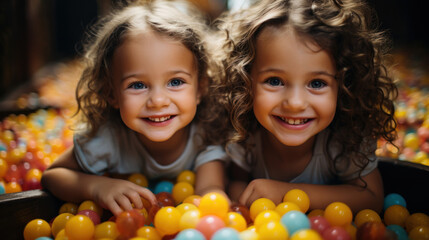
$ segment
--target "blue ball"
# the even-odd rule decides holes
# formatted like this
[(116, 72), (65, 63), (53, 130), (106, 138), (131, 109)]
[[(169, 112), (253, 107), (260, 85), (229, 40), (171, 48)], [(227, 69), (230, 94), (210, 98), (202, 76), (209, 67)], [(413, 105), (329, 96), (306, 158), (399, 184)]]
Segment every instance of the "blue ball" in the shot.
[(409, 240), (408, 235), (405, 229), (402, 227), (398, 225), (393, 224), (391, 225), (386, 226), (386, 228), (394, 232), (397, 236), (398, 240)]
[(211, 240), (226, 240), (224, 239), (231, 240), (240, 240), (240, 237), (238, 231), (232, 228), (226, 227), (221, 229), (220, 229), (214, 233), (212, 237), (211, 236)]
[(174, 184), (172, 182), (168, 181), (161, 181), (155, 186), (154, 193), (157, 194), (161, 192), (165, 192), (172, 193), (172, 188), (173, 190)]
[(5, 193), (5, 189), (3, 185), (3, 184), (0, 183), (0, 194), (4, 194)]
[(175, 240), (206, 240), (203, 234), (198, 231), (199, 230), (193, 229), (186, 229), (182, 231), (175, 237)]
[(404, 198), (400, 195), (396, 193), (391, 193), (387, 195), (386, 196), (384, 199), (384, 206), (383, 204), (384, 210), (385, 210), (391, 206), (394, 205), (400, 205), (406, 208), (406, 202)]
[(34, 240), (54, 240), (52, 238), (48, 237), (39, 237)]
[(297, 231), (303, 229), (309, 229), (310, 227), (310, 222), (307, 216), (303, 213), (299, 211), (293, 210), (292, 210), (283, 215), (281, 219), (281, 223), (286, 227), (290, 236), (291, 236)]

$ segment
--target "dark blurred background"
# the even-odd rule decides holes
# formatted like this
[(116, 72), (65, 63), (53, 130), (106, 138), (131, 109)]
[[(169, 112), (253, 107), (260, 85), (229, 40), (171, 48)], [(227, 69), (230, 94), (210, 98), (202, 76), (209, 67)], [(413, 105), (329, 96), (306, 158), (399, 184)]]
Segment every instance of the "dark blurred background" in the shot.
[[(34, 74), (45, 66), (56, 62), (75, 58), (80, 51), (83, 34), (98, 17), (106, 13), (109, 9), (121, 1), (109, 0), (1, 0), (0, 5), (0, 101), (7, 99), (14, 98), (31, 87)], [(405, 49), (412, 55), (427, 55), (429, 36), (427, 29), (428, 22), (424, 5), (426, 1), (422, 0), (409, 1), (405, 0), (369, 0), (370, 4), (376, 9), (381, 24), (381, 28), (387, 30), (393, 40), (394, 49)], [(244, 5), (249, 1), (243, 0), (193, 0), (202, 10), (208, 13), (211, 18), (215, 18), (224, 10), (230, 8), (236, 8)], [(429, 68), (429, 63), (424, 63)]]

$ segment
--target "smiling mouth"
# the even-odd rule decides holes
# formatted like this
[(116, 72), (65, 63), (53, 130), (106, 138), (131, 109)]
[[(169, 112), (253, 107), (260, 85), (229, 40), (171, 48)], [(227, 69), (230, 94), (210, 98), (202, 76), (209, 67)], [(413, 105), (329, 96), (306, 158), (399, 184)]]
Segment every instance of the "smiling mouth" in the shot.
[(150, 121), (158, 123), (160, 122), (164, 122), (169, 120), (174, 116), (166, 116), (164, 117), (148, 117), (147, 119)]
[(310, 121), (312, 119), (292, 119), (286, 118), (279, 116), (276, 117), (278, 118), (284, 122), (290, 125), (301, 125), (306, 123)]

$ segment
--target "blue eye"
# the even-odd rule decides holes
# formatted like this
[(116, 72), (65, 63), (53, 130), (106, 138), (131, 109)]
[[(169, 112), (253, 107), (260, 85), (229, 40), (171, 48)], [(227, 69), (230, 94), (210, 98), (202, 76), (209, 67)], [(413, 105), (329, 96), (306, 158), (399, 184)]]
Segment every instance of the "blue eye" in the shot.
[(145, 84), (141, 82), (135, 82), (131, 84), (130, 83), (129, 88), (136, 89), (142, 89), (146, 88)]
[(310, 82), (310, 87), (313, 88), (319, 89), (325, 87), (327, 84), (324, 82), (320, 80), (314, 80)]
[(273, 86), (278, 86), (283, 85), (283, 84), (280, 78), (276, 77), (272, 77), (268, 78), (265, 82), (270, 85)]
[(176, 87), (181, 85), (185, 82), (183, 80), (176, 78), (175, 78), (171, 80), (168, 85), (174, 87)]

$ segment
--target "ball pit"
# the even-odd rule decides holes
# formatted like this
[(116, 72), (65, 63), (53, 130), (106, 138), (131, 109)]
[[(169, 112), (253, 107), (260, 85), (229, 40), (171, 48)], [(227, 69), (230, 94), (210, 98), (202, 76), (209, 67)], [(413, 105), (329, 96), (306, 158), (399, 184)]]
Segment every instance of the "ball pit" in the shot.
[[(194, 203), (184, 201), (177, 204), (163, 206), (161, 203), (143, 211), (135, 209), (130, 211), (125, 211), (117, 217), (112, 217), (111, 213), (98, 207), (94, 202), (88, 200), (81, 203), (76, 206), (70, 203), (63, 203), (55, 216), (51, 219), (33, 219), (27, 223), (22, 234), (25, 240), (35, 240), (34, 236), (61, 239), (136, 239), (145, 238), (150, 240), (173, 239), (210, 239), (215, 240), (227, 238), (237, 240), (260, 239), (301, 239), (305, 240), (314, 239), (358, 239), (402, 239), (406, 237), (410, 239), (426, 239), (429, 223), (429, 215), (421, 212), (411, 213), (404, 207), (406, 198), (397, 193), (387, 194), (385, 198), (385, 210), (380, 214), (370, 209), (364, 209), (353, 216), (349, 207), (341, 202), (333, 202), (321, 211), (306, 211), (291, 209), (281, 214), (275, 209), (281, 204), (276, 205), (269, 199), (261, 198), (255, 201), (249, 208), (236, 204), (230, 205), (226, 198), (218, 193), (207, 193)], [(171, 197), (171, 193), (161, 192), (165, 194), (163, 198), (157, 198), (158, 202), (163, 202), (165, 198)], [(97, 216), (102, 221), (94, 221), (88, 213), (79, 213), (83, 211), (90, 212), (92, 216)], [(142, 212), (151, 212), (153, 216), (153, 223), (148, 221), (149, 215)], [(296, 194), (297, 189), (293, 189), (284, 196)], [(308, 198), (305, 192), (300, 191), (301, 198)], [(197, 195), (191, 195), (187, 197), (195, 199)], [(173, 182), (175, 186), (181, 182)]]

